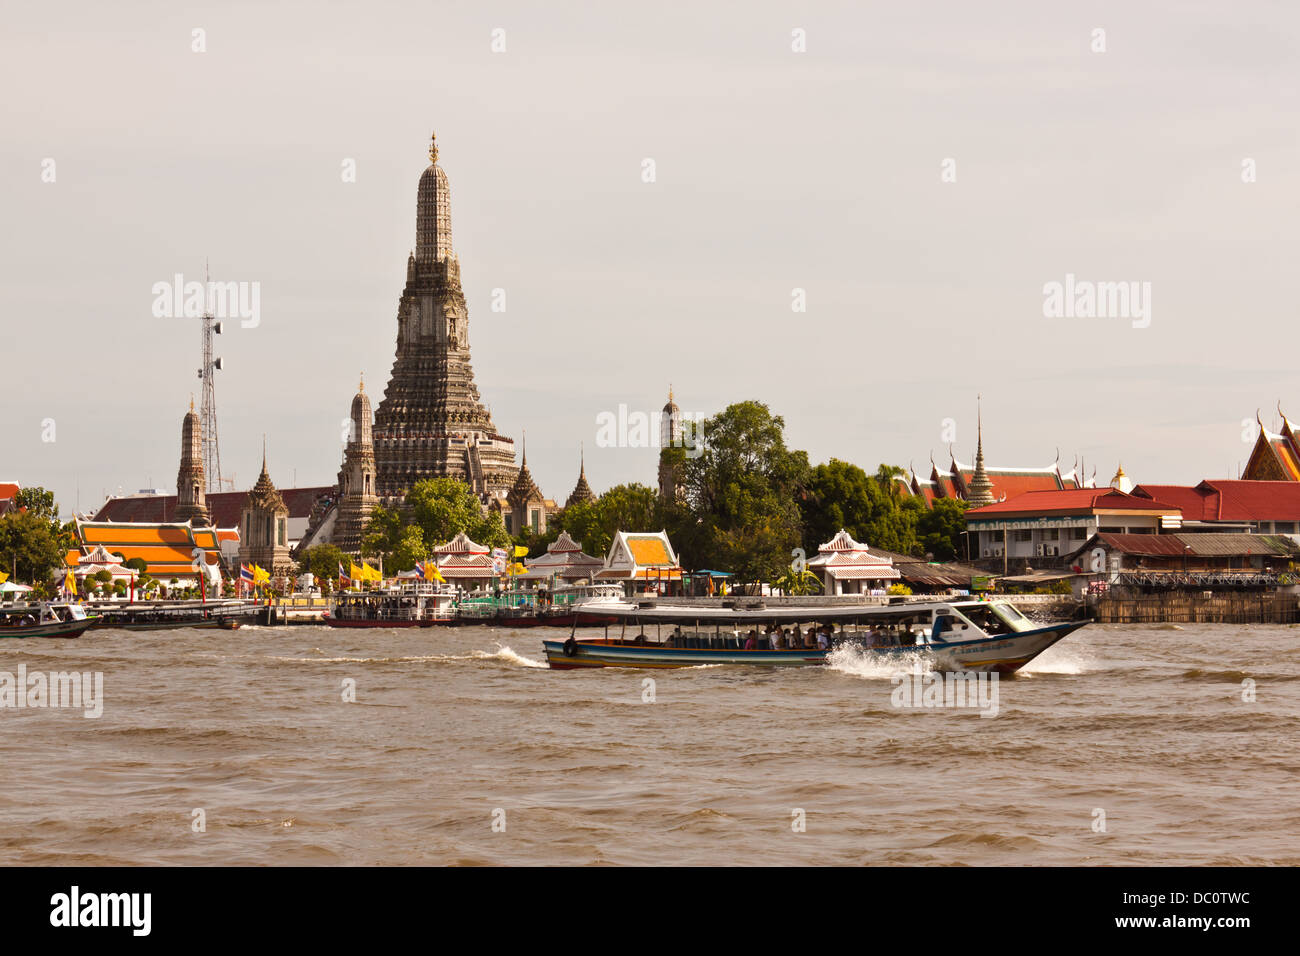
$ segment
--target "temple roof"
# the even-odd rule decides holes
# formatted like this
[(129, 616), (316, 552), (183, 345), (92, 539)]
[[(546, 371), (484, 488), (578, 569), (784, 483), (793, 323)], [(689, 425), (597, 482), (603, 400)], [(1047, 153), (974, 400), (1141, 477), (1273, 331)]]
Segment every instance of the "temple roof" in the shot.
[(247, 495), (248, 506), (265, 510), (287, 510), (287, 506), (284, 500), (270, 479), (264, 454), (262, 469), (257, 482)]
[(596, 501), (597, 497), (588, 484), (585, 474), (585, 459), (580, 466), (580, 475), (577, 483), (573, 491), (568, 498), (565, 505), (567, 507), (581, 501)]

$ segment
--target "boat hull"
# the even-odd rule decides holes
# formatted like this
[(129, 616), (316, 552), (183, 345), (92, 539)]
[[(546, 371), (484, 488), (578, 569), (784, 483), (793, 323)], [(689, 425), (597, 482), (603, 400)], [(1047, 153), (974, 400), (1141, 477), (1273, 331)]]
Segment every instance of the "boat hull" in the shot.
[(96, 622), (94, 618), (87, 619), (27, 625), (0, 626), (0, 638), (78, 638)]
[[(665, 647), (657, 644), (620, 643), (616, 640), (589, 641), (572, 639), (568, 642), (543, 641), (549, 667), (559, 670), (601, 667), (674, 668), (709, 665), (733, 665), (775, 667), (824, 665), (832, 652), (812, 649), (782, 650), (751, 650)], [(897, 660), (900, 666), (917, 659), (927, 660), (936, 670), (1014, 672), (1086, 622), (1069, 622), (975, 641), (942, 643), (926, 645), (880, 647), (860, 646), (864, 653), (880, 656), (882, 662)]]
[(338, 619), (326, 614), (323, 618), (323, 622), (330, 627), (343, 628), (362, 628), (377, 629), (400, 628), (424, 628), (436, 626), (449, 626), (456, 622), (451, 619), (415, 620), (346, 619)]

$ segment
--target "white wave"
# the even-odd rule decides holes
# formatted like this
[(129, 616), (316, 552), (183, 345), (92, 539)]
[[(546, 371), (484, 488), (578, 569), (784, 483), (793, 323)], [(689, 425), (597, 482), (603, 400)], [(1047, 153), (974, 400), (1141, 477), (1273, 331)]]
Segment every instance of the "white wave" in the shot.
[(1017, 673), (1026, 675), (1045, 674), (1077, 675), (1086, 673), (1095, 669), (1095, 652), (1091, 647), (1075, 643), (1071, 644), (1062, 642), (1055, 645), (1020, 669)]
[(526, 657), (516, 652), (508, 646), (498, 644), (498, 648), (495, 652), (481, 651), (474, 651), (469, 659), (488, 660), (496, 660), (519, 666), (534, 668), (546, 668), (550, 666), (545, 662)]
[(900, 673), (912, 673), (919, 667), (921, 673), (929, 673), (932, 669), (932, 662), (923, 652), (883, 653), (871, 651), (855, 644), (846, 643), (834, 649), (826, 657), (826, 667), (837, 672), (866, 679), (889, 679)]

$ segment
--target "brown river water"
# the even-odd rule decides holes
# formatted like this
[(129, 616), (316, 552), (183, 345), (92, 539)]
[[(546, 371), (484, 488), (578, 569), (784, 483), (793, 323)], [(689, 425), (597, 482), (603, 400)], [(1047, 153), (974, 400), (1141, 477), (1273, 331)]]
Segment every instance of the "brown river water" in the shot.
[[(75, 641), (0, 641), (0, 671), (97, 671), (103, 674), (103, 716), (86, 719), (82, 709), (1, 708), (4, 785), (0, 793), (0, 859), (6, 864), (324, 864), (1084, 864), (1300, 864), (1300, 628), (1280, 626), (1093, 626), (1079, 630), (1016, 676), (998, 681), (996, 717), (972, 709), (894, 707), (892, 671), (847, 652), (826, 668), (550, 671), (544, 664), (540, 638), (568, 632), (474, 628), (345, 631), (314, 627), (139, 633), (100, 630)], [(355, 681), (355, 702), (343, 701), (347, 680)], [(1242, 700), (1249, 679), (1256, 699)]]

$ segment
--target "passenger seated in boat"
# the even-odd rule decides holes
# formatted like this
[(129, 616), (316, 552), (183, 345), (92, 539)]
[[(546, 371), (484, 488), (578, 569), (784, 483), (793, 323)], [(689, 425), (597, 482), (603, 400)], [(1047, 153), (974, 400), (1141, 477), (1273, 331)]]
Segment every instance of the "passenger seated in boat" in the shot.
[(770, 647), (774, 650), (779, 650), (784, 648), (785, 640), (784, 630), (780, 628), (776, 628), (770, 635)]
[(829, 646), (830, 635), (828, 627), (824, 627), (818, 630), (816, 640), (818, 648), (823, 651), (827, 650)]
[(817, 644), (816, 635), (816, 631), (814, 627), (810, 625), (807, 629), (804, 636), (804, 649), (810, 649), (815, 648)]
[(744, 646), (744, 650), (754, 650), (757, 648), (756, 633), (752, 628), (748, 633)]

